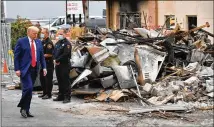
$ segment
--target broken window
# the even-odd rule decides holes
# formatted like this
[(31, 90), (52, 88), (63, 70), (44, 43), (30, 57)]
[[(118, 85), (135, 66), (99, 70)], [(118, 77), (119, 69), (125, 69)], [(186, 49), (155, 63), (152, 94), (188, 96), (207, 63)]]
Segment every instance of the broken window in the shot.
[(170, 30), (175, 28), (175, 21), (176, 23), (175, 19), (175, 15), (165, 15), (166, 27), (167, 30)]
[(196, 26), (197, 26), (197, 16), (187, 16), (188, 20), (188, 28), (189, 30), (194, 28), (193, 25)]
[(118, 17), (119, 15), (120, 23), (120, 29), (125, 29), (130, 28), (130, 29), (138, 27), (141, 27), (141, 13), (137, 12), (139, 11), (138, 4), (141, 1), (139, 0), (134, 0), (130, 1), (120, 1), (119, 4), (119, 8), (120, 6)]
[(125, 29), (130, 28), (130, 29), (134, 28), (141, 27), (141, 13), (119, 13), (120, 17), (120, 29)]

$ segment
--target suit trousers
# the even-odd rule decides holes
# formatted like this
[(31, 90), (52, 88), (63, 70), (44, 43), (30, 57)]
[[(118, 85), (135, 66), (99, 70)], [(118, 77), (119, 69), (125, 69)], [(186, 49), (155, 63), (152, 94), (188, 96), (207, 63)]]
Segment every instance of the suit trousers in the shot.
[(22, 107), (20, 108), (27, 110), (25, 111), (29, 112), (32, 96), (33, 86), (35, 82), (37, 75), (37, 68), (35, 67), (30, 66), (27, 72), (24, 77), (21, 77), (22, 89), (22, 96), (20, 101), (17, 107)]
[(53, 77), (53, 71), (55, 71), (51, 68), (47, 68), (47, 75), (45, 76), (43, 75), (43, 71), (41, 68), (40, 75), (40, 80), (43, 91), (43, 95), (46, 95), (51, 96), (51, 94), (53, 86), (53, 81), (52, 83)]
[(69, 64), (60, 63), (60, 65), (56, 65), (55, 67), (56, 75), (58, 81), (59, 93), (59, 97), (65, 98), (63, 97), (70, 98), (71, 89), (70, 82), (69, 78), (70, 66)]

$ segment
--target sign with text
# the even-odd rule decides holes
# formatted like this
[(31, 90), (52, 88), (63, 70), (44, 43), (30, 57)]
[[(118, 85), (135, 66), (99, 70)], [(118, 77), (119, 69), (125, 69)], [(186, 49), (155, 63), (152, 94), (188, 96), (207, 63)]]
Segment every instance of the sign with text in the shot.
[(83, 8), (82, 1), (68, 1), (67, 4), (67, 13), (70, 14), (83, 14)]

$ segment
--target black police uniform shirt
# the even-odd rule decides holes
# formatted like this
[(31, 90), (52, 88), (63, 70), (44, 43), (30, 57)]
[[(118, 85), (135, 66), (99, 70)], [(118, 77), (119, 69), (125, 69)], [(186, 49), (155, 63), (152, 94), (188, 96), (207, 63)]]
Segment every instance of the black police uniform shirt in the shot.
[(69, 41), (65, 38), (63, 40), (59, 40), (55, 45), (54, 52), (54, 58), (56, 62), (59, 62), (63, 64), (64, 62), (64, 64), (68, 64), (70, 63), (71, 55), (71, 45)]
[[(48, 54), (53, 55), (54, 46), (53, 43), (49, 38), (49, 37), (44, 40), (42, 40), (42, 42), (44, 54)], [(51, 57), (46, 57), (45, 59), (47, 67), (47, 68), (51, 69), (49, 68), (53, 68), (53, 56)]]

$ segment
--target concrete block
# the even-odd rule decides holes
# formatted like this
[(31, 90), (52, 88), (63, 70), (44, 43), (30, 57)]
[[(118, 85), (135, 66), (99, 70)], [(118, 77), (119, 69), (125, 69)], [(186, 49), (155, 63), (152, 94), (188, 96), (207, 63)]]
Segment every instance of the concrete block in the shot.
[(143, 90), (147, 92), (150, 92), (152, 90), (153, 86), (151, 84), (147, 83), (143, 86)]
[[(195, 63), (190, 63), (186, 68), (185, 66), (184, 70), (190, 72), (194, 72), (198, 70), (199, 64), (198, 62), (193, 62)], [(196, 49), (196, 51), (197, 51), (197, 50)], [(193, 58), (192, 57), (192, 59), (193, 59)]]
[(152, 98), (148, 99), (149, 102), (155, 105), (161, 105), (165, 104), (169, 101), (174, 98), (175, 95), (170, 95), (164, 98), (161, 97), (163, 96), (154, 97), (150, 97)]
[(153, 96), (157, 96), (158, 94), (158, 90), (157, 89), (153, 87), (153, 89), (151, 91), (151, 95)]
[(171, 91), (179, 91), (180, 89), (181, 88), (177, 85), (176, 84), (173, 80), (172, 82), (169, 82)]
[(188, 79), (184, 81), (184, 84), (188, 85), (197, 84), (198, 84), (200, 80), (197, 78), (199, 77), (193, 76)]
[(214, 92), (211, 92), (206, 95), (212, 98), (214, 97)]
[(210, 98), (208, 96), (205, 96), (201, 97), (197, 100), (201, 102), (202, 101), (206, 101)]
[(214, 90), (213, 80), (206, 80), (206, 86), (205, 84), (206, 88), (206, 91), (209, 92), (213, 92)]

